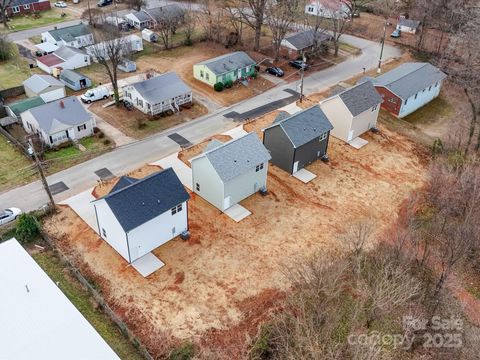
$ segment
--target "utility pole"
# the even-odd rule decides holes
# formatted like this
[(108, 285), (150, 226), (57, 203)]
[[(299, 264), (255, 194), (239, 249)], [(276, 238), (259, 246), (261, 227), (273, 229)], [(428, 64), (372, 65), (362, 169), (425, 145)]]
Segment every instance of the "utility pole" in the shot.
[(377, 73), (380, 74), (381, 72), (381, 67), (383, 54), (384, 48), (385, 39), (386, 35), (387, 19), (385, 19), (384, 22), (383, 35), (381, 43), (381, 50), (378, 64)]
[(46, 179), (41, 162), (40, 162), (34, 146), (31, 137), (28, 141), (34, 157), (35, 162), (39, 172), (43, 186), (49, 198), (51, 207), (54, 208), (55, 204), (52, 193), (51, 192)]
[(302, 61), (303, 61), (301, 69), (301, 78), (300, 95), (300, 103), (304, 102), (303, 101), (304, 85), (304, 74), (306, 62), (306, 57), (304, 53), (303, 52), (303, 57)]

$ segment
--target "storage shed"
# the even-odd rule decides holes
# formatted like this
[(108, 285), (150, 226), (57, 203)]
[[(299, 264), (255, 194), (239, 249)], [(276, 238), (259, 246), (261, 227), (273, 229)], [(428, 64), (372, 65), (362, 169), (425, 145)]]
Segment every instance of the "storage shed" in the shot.
[(334, 128), (318, 104), (293, 115), (283, 112), (279, 114), (272, 125), (262, 130), (264, 134), (263, 142), (272, 157), (271, 161), (275, 165), (292, 174), (303, 168), (307, 165), (320, 158), (327, 157), (327, 153), (330, 131)]
[(64, 84), (55, 78), (49, 75), (43, 75), (35, 74), (23, 82), (25, 93), (28, 97), (34, 97), (39, 96), (46, 102), (53, 101), (62, 98), (66, 96), (65, 88)]
[(59, 80), (72, 90), (77, 91), (88, 88), (92, 86), (91, 80), (87, 77), (75, 71), (71, 70), (63, 70), (60, 75)]

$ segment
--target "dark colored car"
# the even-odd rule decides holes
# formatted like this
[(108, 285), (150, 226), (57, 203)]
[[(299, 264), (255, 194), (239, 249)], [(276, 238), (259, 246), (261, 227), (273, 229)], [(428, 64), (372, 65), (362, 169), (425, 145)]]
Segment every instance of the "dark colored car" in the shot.
[(301, 69), (303, 68), (305, 70), (309, 68), (309, 65), (305, 62), (301, 60), (294, 60), (289, 62), (289, 64), (293, 67), (297, 69)]
[(284, 71), (281, 69), (277, 67), (268, 67), (266, 70), (266, 72), (270, 74), (275, 76), (280, 77), (284, 76)]
[(113, 0), (100, 0), (97, 2), (97, 6), (100, 7), (106, 6), (112, 4), (113, 2)]

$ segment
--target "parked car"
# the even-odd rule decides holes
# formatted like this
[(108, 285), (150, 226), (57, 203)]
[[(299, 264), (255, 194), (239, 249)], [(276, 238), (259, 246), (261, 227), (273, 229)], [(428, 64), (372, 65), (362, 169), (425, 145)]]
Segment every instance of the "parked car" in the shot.
[(100, 86), (102, 87), (99, 87), (87, 90), (84, 94), (80, 96), (82, 102), (85, 103), (89, 104), (92, 102), (104, 99), (106, 99), (110, 96), (110, 92), (108, 88), (104, 86)]
[(393, 38), (399, 38), (401, 35), (401, 31), (397, 29), (393, 31), (390, 36)]
[(270, 74), (275, 76), (280, 77), (284, 76), (284, 71), (281, 69), (277, 67), (268, 67), (266, 70), (266, 72)]
[(305, 62), (301, 60), (294, 60), (289, 62), (289, 64), (293, 67), (297, 69), (301, 69), (303, 68), (305, 70), (309, 68), (309, 65)]
[(9, 208), (2, 210), (0, 208), (0, 225), (3, 225), (10, 222), (14, 220), (23, 213), (21, 209), (15, 208)]
[(112, 4), (113, 2), (113, 0), (98, 0), (97, 2), (97, 6), (100, 7), (106, 6)]
[(67, 4), (63, 1), (58, 1), (54, 3), (54, 6), (58, 8), (66, 8), (67, 6)]

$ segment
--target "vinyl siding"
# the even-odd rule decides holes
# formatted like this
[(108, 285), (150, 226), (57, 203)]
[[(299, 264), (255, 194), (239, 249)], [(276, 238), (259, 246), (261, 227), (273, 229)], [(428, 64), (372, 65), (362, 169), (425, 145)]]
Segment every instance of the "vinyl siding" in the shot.
[(294, 149), (292, 144), (284, 132), (279, 126), (275, 126), (264, 131), (263, 142), (265, 146), (268, 150), (272, 157), (271, 162), (275, 165), (287, 172), (292, 174), (293, 165)]
[(404, 117), (412, 113), (425, 105), (437, 97), (440, 93), (441, 88), (444, 81), (440, 81), (436, 87), (433, 83), (430, 90), (428, 86), (424, 91), (417, 92), (417, 99), (415, 99), (415, 96), (411, 96), (405, 105), (405, 101), (402, 101), (402, 105), (399, 114), (398, 114), (400, 118)]
[(317, 160), (326, 154), (327, 150), (328, 141), (329, 133), (326, 139), (320, 141), (319, 138), (314, 139), (307, 143), (296, 149), (295, 154), (294, 162), (298, 161), (298, 166), (297, 171), (303, 168), (307, 165)]
[(333, 126), (333, 129), (330, 134), (337, 138), (347, 142), (352, 125), (352, 116), (351, 114), (343, 102), (339, 97), (334, 97), (321, 102), (320, 105), (321, 108)]
[[(192, 160), (192, 183), (193, 191), (214, 206), (223, 211), (224, 185), (223, 183), (211, 164), (206, 157), (203, 157)], [(197, 182), (200, 186), (200, 191), (197, 191), (196, 186)]]
[[(263, 188), (266, 188), (267, 184), (268, 161), (265, 162), (263, 167), (260, 171), (256, 172), (254, 167), (249, 171), (231, 180), (225, 184), (225, 193), (224, 198), (230, 197), (230, 207), (238, 203)], [(227, 210), (225, 208), (221, 210)]]
[(353, 135), (350, 141), (368, 131), (372, 128), (376, 127), (377, 121), (380, 105), (378, 105), (375, 110), (372, 111), (373, 107), (367, 110), (353, 118), (352, 123), (351, 130), (353, 130)]

